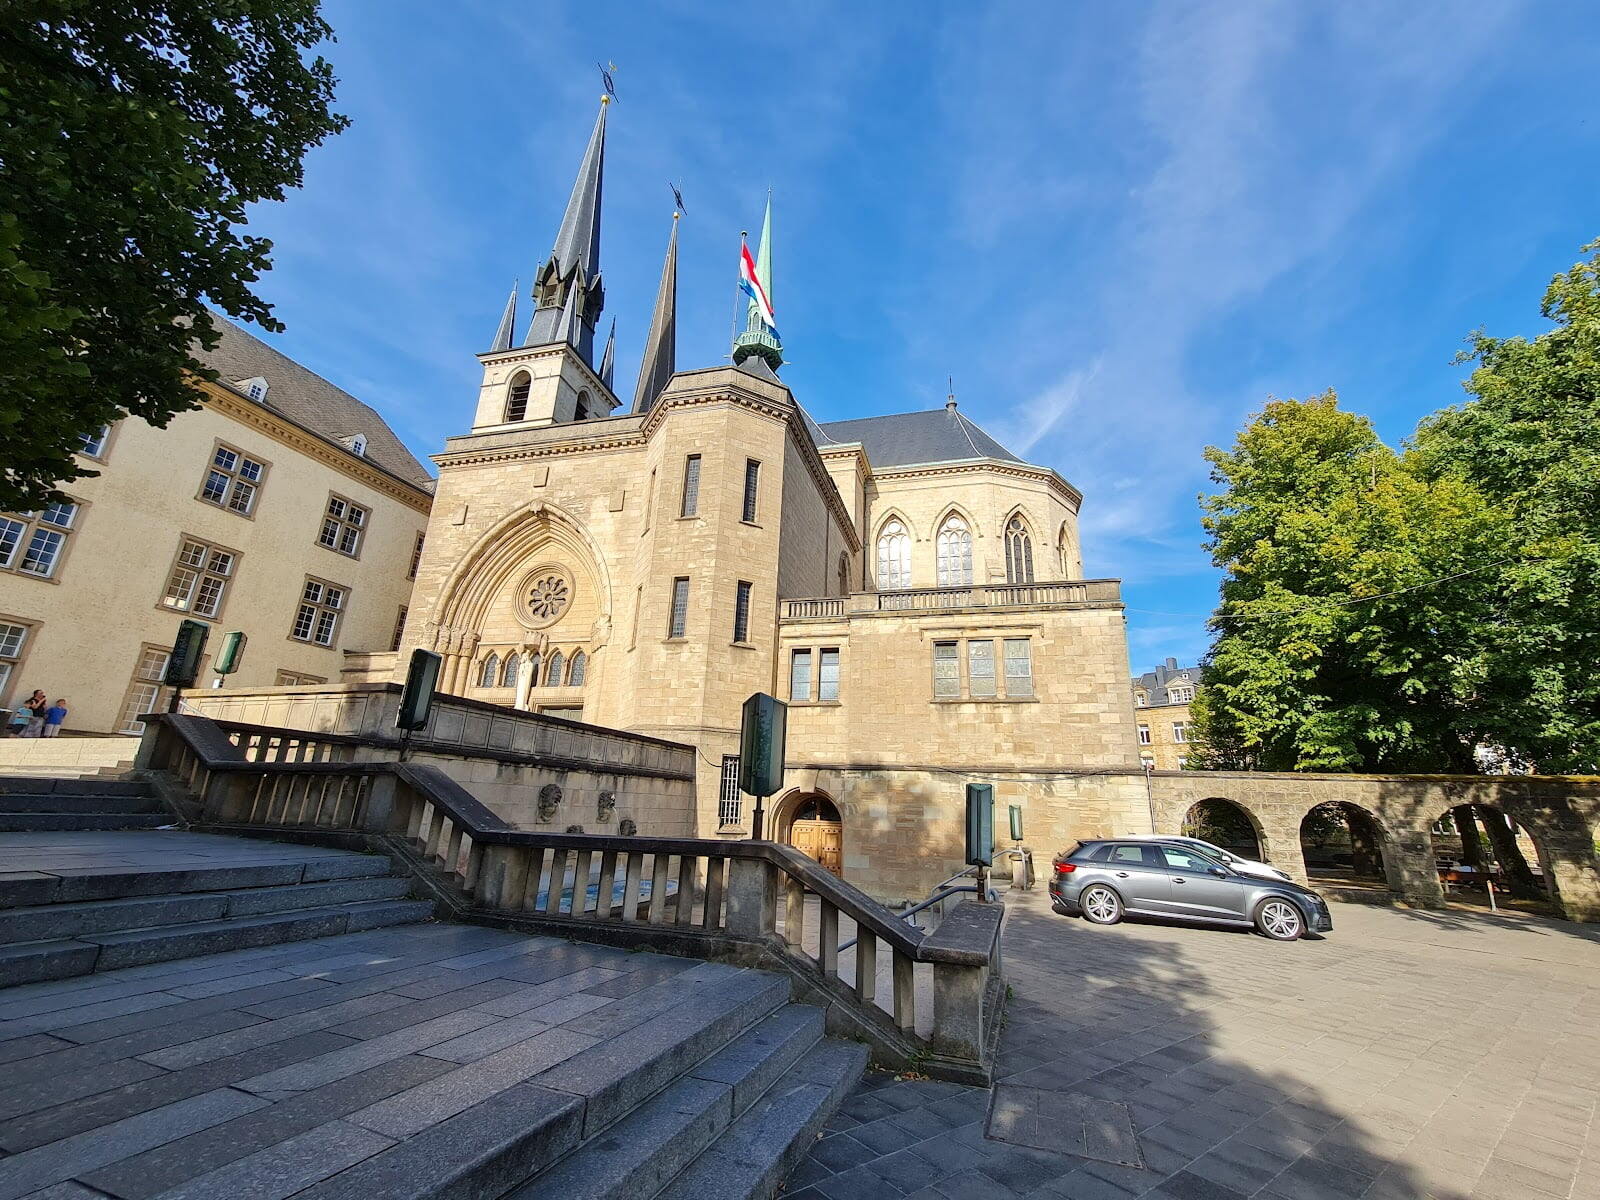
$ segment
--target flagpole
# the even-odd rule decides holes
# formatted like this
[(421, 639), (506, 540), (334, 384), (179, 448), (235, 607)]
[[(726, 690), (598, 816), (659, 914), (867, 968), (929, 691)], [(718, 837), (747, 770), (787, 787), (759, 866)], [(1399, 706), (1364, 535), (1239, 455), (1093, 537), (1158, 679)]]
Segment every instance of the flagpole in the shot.
[[(740, 286), (736, 283), (735, 296), (730, 332), (730, 351), (729, 356), (731, 362), (735, 342), (738, 336), (739, 330), (738, 326), (740, 305), (743, 298), (743, 292)], [(740, 263), (742, 264), (747, 235), (747, 231), (741, 231), (740, 236), (741, 240)]]

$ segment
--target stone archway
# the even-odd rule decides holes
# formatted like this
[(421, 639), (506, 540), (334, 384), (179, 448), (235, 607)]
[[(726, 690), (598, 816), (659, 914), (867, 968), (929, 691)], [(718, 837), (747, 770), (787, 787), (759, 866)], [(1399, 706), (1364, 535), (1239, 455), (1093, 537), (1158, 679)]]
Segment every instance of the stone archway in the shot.
[(1312, 806), (1300, 818), (1299, 843), (1308, 878), (1314, 887), (1343, 889), (1353, 892), (1405, 894), (1402, 867), (1405, 851), (1378, 815), (1356, 804), (1334, 798)]
[(842, 877), (842, 849), (843, 823), (839, 809), (831, 797), (820, 791), (796, 791), (783, 798), (774, 814), (774, 831), (777, 838), (813, 858), (827, 870)]
[(1184, 817), (1179, 831), (1184, 835), (1201, 839), (1219, 846), (1242, 858), (1266, 862), (1264, 840), (1258, 823), (1248, 809), (1234, 801), (1221, 797), (1209, 797), (1192, 804)]

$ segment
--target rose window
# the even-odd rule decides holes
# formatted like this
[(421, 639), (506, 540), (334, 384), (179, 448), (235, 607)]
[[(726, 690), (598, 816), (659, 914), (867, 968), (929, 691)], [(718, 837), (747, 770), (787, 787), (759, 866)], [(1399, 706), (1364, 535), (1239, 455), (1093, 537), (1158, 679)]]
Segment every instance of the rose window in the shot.
[(553, 620), (560, 616), (570, 603), (571, 594), (568, 582), (559, 575), (552, 574), (535, 579), (528, 588), (527, 605), (530, 615), (539, 620)]

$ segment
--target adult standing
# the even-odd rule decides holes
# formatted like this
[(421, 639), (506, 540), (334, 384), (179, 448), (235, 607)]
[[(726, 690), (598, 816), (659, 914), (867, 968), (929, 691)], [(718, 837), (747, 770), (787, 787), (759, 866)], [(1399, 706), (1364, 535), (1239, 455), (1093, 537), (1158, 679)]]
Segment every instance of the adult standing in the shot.
[(45, 691), (36, 689), (22, 707), (26, 712), (28, 719), (27, 724), (20, 736), (26, 738), (37, 738), (41, 736), (49, 706)]

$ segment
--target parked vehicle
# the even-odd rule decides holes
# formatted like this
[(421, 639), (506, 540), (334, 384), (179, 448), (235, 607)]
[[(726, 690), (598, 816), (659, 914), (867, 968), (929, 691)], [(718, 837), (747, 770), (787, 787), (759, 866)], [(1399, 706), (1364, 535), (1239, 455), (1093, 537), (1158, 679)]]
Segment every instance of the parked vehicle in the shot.
[(1293, 941), (1309, 932), (1328, 933), (1333, 927), (1327, 903), (1314, 891), (1288, 880), (1269, 879), (1238, 872), (1183, 842), (1128, 838), (1085, 840), (1054, 860), (1049, 890), (1056, 911), (1105, 925), (1116, 924), (1125, 914), (1253, 927), (1272, 940)]
[(1214, 858), (1238, 873), (1264, 878), (1288, 881), (1290, 877), (1286, 873), (1263, 862), (1241, 857), (1221, 847), (1198, 838), (1179, 835), (1137, 835), (1125, 835), (1123, 840), (1134, 841), (1169, 842), (1187, 845), (1210, 857)]

